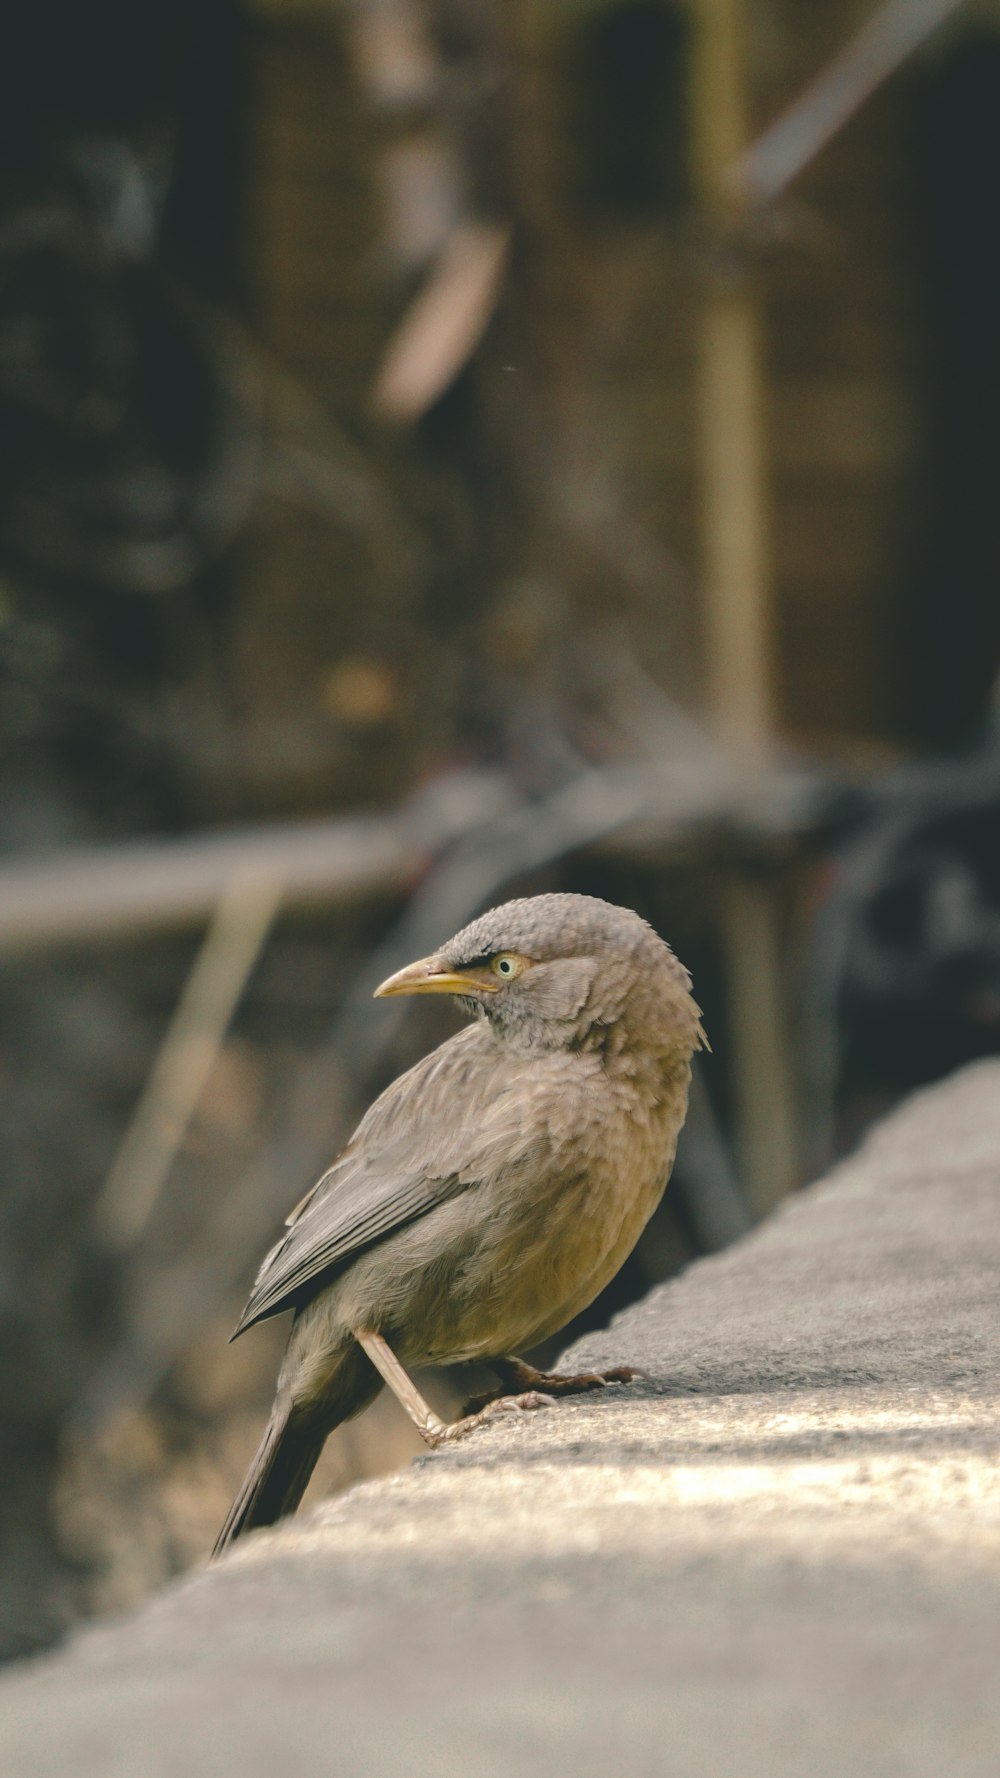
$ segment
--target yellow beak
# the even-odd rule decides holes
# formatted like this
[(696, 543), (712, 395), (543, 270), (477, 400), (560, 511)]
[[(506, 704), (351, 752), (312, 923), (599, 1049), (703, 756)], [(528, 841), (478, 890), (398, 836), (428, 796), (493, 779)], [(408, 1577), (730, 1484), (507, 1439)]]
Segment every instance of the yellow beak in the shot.
[(388, 978), (375, 990), (374, 997), (421, 994), (467, 994), (471, 992), (495, 992), (503, 984), (491, 980), (482, 972), (463, 973), (450, 970), (439, 958), (432, 956), (412, 963)]

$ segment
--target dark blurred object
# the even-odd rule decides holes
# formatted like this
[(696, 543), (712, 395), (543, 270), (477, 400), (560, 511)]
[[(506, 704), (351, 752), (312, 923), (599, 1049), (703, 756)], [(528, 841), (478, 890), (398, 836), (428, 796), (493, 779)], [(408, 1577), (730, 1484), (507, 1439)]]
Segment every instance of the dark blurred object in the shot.
[(910, 599), (902, 621), (900, 645), (908, 664), (909, 707), (903, 712), (907, 730), (920, 745), (931, 748), (969, 747), (980, 731), (1000, 659), (1000, 532), (996, 520), (997, 489), (1000, 484), (1000, 148), (1000, 35), (987, 28), (967, 30), (921, 70), (915, 93), (915, 204), (924, 297), (924, 462), (912, 529), (915, 550)]
[(71, 832), (128, 830), (190, 819), (193, 785), (181, 783), (193, 733), (217, 727), (218, 657), (230, 607), (229, 550), (256, 490), (260, 406), (250, 363), (215, 316), (214, 301), (240, 306), (246, 289), (241, 261), (244, 11), (231, 0), (164, 8), (107, 1), (82, 9), (46, 1), (11, 20), (0, 79), (0, 726), (10, 742), (0, 774), (0, 845), (49, 844)]
[(962, 761), (909, 767), (890, 778), (871, 798), (869, 811), (836, 860), (831, 890), (818, 922), (815, 954), (816, 1008), (817, 1107), (824, 1148), (842, 1147), (875, 1112), (912, 1089), (943, 1076), (972, 1059), (1000, 1052), (1000, 746), (996, 742)]
[[(189, 822), (195, 795), (182, 781), (177, 731), (187, 732), (229, 598), (223, 557), (252, 493), (256, 430), (245, 370), (209, 311), (211, 301), (241, 302), (242, 8), (232, 0), (180, 0), (169, 8), (128, 0), (80, 5), (41, 0), (6, 17), (0, 72), (0, 733), (0, 851)], [(115, 1280), (86, 1295), (80, 1269), (81, 1225), (146, 1062), (136, 1011), (135, 962), (103, 959), (99, 967), (5, 974), (0, 1033), (0, 1121), (7, 1141), (0, 1209), (0, 1565), (5, 1581), (0, 1652), (24, 1652), (48, 1640), (79, 1609), (81, 1576), (59, 1545), (52, 1504), (60, 1426), (88, 1365), (102, 1315), (114, 1320)]]
[[(232, 7), (124, 8), (104, 2), (80, 15), (44, 6), (20, 24), (23, 56), (5, 56), (7, 86), (1, 134), (5, 172), (0, 190), (0, 554), (24, 572), (138, 593), (160, 593), (190, 584), (218, 555), (245, 516), (253, 486), (254, 428), (248, 425), (246, 375), (240, 360), (192, 303), (179, 297), (173, 281), (180, 274), (196, 289), (232, 300), (237, 293), (232, 152), (221, 157), (205, 143), (207, 113), (220, 140), (239, 140), (226, 109), (234, 80), (220, 81), (223, 65), (236, 62)], [(216, 85), (198, 89), (209, 72)]]
[(188, 277), (212, 294), (229, 298), (244, 280), (242, 267), (244, 220), (240, 198), (245, 137), (244, 112), (248, 16), (240, 0), (176, 0), (167, 8), (148, 0), (93, 0), (83, 8), (71, 0), (37, 0), (37, 4), (16, 9), (5, 22), (4, 55), (0, 64), (0, 136), (4, 179), (17, 177), (39, 161), (51, 145), (78, 137), (107, 137), (139, 144), (158, 141), (169, 149), (171, 175), (162, 192), (167, 257), (182, 264)]
[(687, 9), (668, 0), (622, 0), (599, 8), (585, 25), (579, 55), (577, 122), (580, 203), (586, 209), (634, 220), (673, 213), (691, 197), (688, 163), (688, 50), (691, 27)]
[(106, 136), (67, 143), (39, 189), (10, 205), (0, 225), (0, 408), (2, 412), (0, 552), (24, 573), (140, 594), (170, 592), (194, 582), (232, 539), (249, 511), (256, 457), (250, 390), (242, 363), (207, 319), (163, 284), (150, 258), (158, 226), (159, 168), (154, 157), (145, 163), (124, 141)]

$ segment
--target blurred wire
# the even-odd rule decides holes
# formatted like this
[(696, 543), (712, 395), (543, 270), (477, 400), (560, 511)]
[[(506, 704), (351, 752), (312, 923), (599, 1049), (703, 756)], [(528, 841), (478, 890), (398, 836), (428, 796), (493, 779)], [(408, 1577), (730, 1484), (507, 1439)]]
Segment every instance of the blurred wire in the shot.
[(826, 1168), (836, 1152), (838, 1116), (850, 1094), (894, 1098), (1000, 1046), (1000, 750), (994, 739), (970, 756), (903, 767), (868, 794), (834, 859), (829, 890), (814, 927), (803, 1044), (812, 1166)]
[(728, 179), (733, 192), (745, 203), (764, 205), (778, 198), (883, 83), (950, 17), (958, 12), (966, 0), (887, 0), (839, 53), (732, 166)]

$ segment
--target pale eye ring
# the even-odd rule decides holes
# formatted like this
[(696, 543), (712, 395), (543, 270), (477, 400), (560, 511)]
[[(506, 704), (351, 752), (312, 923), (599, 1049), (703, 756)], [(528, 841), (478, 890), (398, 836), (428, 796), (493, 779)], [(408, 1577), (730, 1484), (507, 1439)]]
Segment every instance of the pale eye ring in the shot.
[(493, 968), (496, 974), (507, 980), (514, 978), (518, 972), (517, 964), (514, 959), (508, 956), (502, 955), (494, 960)]

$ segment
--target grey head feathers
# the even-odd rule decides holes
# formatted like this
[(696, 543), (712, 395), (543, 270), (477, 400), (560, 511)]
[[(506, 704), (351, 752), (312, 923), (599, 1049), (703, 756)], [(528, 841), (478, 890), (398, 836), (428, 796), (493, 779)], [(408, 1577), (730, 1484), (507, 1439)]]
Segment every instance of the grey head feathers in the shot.
[(554, 893), (512, 901), (485, 912), (441, 947), (437, 955), (452, 970), (476, 969), (507, 953), (526, 960), (524, 972), (494, 992), (456, 996), (467, 1013), (486, 1019), (498, 1035), (521, 1046), (578, 1048), (607, 1041), (607, 1032), (619, 1027), (619, 1038), (655, 1043), (661, 1033), (691, 1050), (701, 1039), (698, 1010), (690, 996), (690, 977), (669, 948), (638, 913), (594, 897), (568, 893)]
[(570, 893), (551, 893), (511, 901), (490, 909), (460, 931), (441, 948), (440, 955), (457, 968), (505, 950), (521, 952), (538, 962), (575, 956), (594, 955), (611, 949), (630, 952), (645, 939), (662, 943), (648, 924), (637, 913), (594, 897)]

